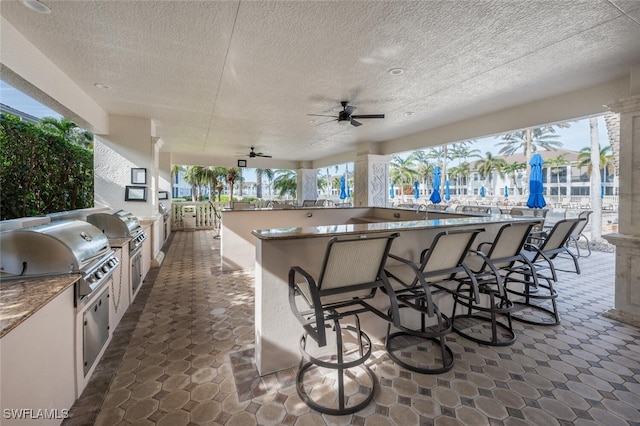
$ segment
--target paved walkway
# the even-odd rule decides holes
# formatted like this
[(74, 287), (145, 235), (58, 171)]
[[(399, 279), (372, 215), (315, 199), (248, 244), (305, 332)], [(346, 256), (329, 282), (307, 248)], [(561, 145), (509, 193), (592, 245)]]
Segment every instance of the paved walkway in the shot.
[(172, 233), (164, 265), (150, 272), (137, 299), (118, 329), (88, 388), (74, 407), (66, 425), (208, 425), (324, 425), (476, 425), (493, 424), (520, 425), (640, 425), (640, 330), (600, 316), (613, 305), (614, 254), (597, 252), (581, 261), (582, 275), (561, 273), (558, 285), (562, 324), (555, 327), (528, 326), (516, 322), (517, 342), (509, 347), (493, 348), (475, 344), (452, 334), (446, 338), (457, 360), (453, 370), (440, 375), (419, 375), (402, 369), (389, 360), (381, 345), (376, 346), (372, 359), (372, 368), (380, 379), (380, 387), (373, 403), (357, 414), (339, 417), (320, 415), (301, 402), (295, 391), (294, 369), (259, 378), (252, 363), (254, 327), (253, 274), (244, 272), (223, 273), (219, 271), (219, 242), (212, 231)]

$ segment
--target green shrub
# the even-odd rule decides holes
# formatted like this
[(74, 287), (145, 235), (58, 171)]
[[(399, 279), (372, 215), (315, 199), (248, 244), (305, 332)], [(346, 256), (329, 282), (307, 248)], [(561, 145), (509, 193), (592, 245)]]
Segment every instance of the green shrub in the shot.
[(10, 114), (0, 114), (0, 187), (1, 193), (0, 220), (37, 216), (57, 212), (94, 207), (94, 172), (92, 151), (71, 142), (60, 136), (44, 131), (32, 123), (22, 121), (17, 117)]

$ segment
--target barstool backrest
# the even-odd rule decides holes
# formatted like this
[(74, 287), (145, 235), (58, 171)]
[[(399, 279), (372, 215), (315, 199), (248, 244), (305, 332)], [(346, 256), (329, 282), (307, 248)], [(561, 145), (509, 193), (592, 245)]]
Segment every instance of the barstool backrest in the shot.
[[(421, 260), (420, 268), (426, 281), (431, 282), (446, 280), (456, 273), (456, 268), (460, 267), (476, 237), (476, 236), (485, 229), (462, 229), (464, 230), (446, 231), (440, 233), (435, 236), (429, 249), (424, 251)], [(435, 275), (443, 270), (446, 274)]]
[(323, 306), (329, 304), (352, 300), (356, 298), (367, 298), (373, 296), (376, 287), (382, 286), (380, 280), (392, 242), (399, 235), (395, 233), (390, 235), (374, 236), (365, 235), (355, 238), (351, 237), (345, 238), (334, 237), (329, 242), (326, 250), (318, 283), (319, 294)]
[[(503, 225), (498, 232), (488, 251), (484, 254), (497, 269), (512, 266), (514, 262), (522, 258), (520, 254), (532, 229), (537, 224), (534, 222), (514, 222)], [(478, 271), (473, 268), (474, 272), (481, 272), (488, 268), (487, 262), (483, 262)]]
[(538, 247), (535, 257), (531, 261), (535, 263), (538, 260), (544, 255), (553, 260), (557, 255), (566, 251), (565, 245), (570, 236), (575, 232), (576, 227), (583, 223), (586, 223), (587, 219), (578, 217), (578, 218), (563, 219), (557, 222)]

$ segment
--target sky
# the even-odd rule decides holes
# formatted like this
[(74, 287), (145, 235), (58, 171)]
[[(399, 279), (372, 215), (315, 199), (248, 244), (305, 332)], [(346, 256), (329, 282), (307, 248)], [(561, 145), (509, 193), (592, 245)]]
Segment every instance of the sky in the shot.
[[(4, 82), (0, 80), (0, 102), (11, 107), (39, 118), (48, 117), (61, 118), (61, 115), (36, 101)], [(567, 128), (558, 128), (556, 132), (558, 136), (558, 140), (563, 143), (562, 148), (577, 151), (590, 144), (590, 131), (588, 118), (583, 120), (569, 122), (570, 126)], [(501, 139), (494, 137), (487, 138), (477, 139), (477, 142), (470, 148), (479, 150), (483, 156), (488, 150), (496, 155), (500, 147), (495, 146)], [(609, 144), (606, 128), (603, 117), (598, 117), (599, 138), (601, 146), (605, 146)], [(253, 180), (249, 175), (254, 175), (253, 169), (248, 169), (244, 179)], [(344, 172), (344, 165), (339, 165), (339, 173)], [(330, 167), (331, 174), (335, 169)], [(354, 166), (350, 166), (351, 172)], [(424, 148), (427, 151), (431, 148)]]

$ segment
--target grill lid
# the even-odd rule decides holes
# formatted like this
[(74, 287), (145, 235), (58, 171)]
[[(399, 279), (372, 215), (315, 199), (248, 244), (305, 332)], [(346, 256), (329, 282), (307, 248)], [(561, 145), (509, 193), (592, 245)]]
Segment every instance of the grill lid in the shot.
[(98, 228), (109, 238), (117, 238), (132, 237), (142, 229), (138, 218), (132, 215), (133, 214), (124, 210), (120, 210), (114, 213), (98, 213), (87, 216), (87, 221)]
[(107, 237), (96, 227), (84, 221), (78, 220), (64, 220), (37, 226), (0, 233), (0, 245), (2, 249), (2, 256), (0, 260), (0, 271), (3, 275), (18, 276), (32, 276), (77, 273), (83, 273), (90, 269), (99, 261), (112, 253)]

